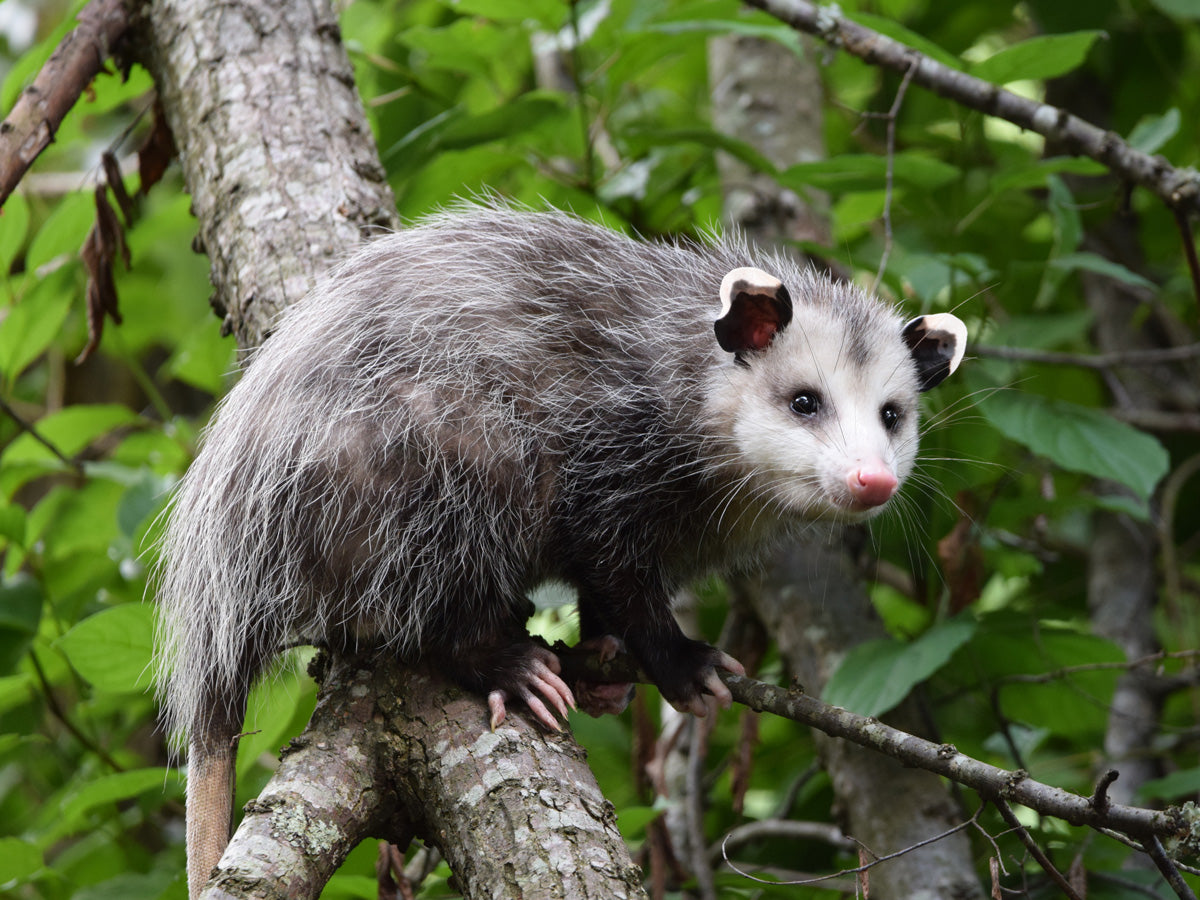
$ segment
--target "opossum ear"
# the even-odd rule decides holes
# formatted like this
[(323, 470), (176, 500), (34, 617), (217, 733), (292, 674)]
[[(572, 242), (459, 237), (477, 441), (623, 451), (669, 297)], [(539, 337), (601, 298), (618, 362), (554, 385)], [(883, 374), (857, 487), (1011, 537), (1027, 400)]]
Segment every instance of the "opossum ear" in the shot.
[(767, 347), (776, 334), (786, 328), (792, 317), (792, 302), (787, 290), (778, 279), (757, 268), (744, 267), (731, 270), (722, 281), (720, 295), (722, 305), (721, 316), (714, 322), (714, 330), (721, 349), (736, 353), (753, 350), (761, 350)]
[(903, 337), (917, 368), (920, 392), (926, 391), (940, 384), (945, 378), (956, 370), (962, 359), (966, 349), (967, 331), (965, 325), (955, 315), (944, 313), (918, 317), (907, 323), (903, 330)]

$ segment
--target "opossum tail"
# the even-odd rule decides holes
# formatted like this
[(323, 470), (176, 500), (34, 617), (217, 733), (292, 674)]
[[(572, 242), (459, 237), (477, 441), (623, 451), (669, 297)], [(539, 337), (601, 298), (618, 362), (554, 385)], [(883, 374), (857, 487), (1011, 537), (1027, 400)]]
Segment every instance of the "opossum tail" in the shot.
[(194, 739), (190, 742), (186, 797), (186, 843), (188, 895), (193, 900), (198, 897), (228, 843), (232, 818), (236, 748), (236, 736), (241, 726), (229, 724), (211, 731), (201, 739)]

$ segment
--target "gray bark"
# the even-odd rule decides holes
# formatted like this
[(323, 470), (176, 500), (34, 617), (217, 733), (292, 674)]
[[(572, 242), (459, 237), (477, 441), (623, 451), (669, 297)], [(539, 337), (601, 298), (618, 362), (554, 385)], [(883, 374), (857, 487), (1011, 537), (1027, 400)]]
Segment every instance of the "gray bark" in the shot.
[(174, 137), (200, 230), (200, 244), (210, 258), (215, 307), (244, 350), (260, 344), (278, 313), (305, 293), (333, 262), (373, 231), (398, 225), (394, 201), (370, 133), (334, 12), (324, 0), (289, 2), (251, 0), (211, 5), (178, 0), (155, 0), (146, 4), (142, 59), (153, 75)]
[(293, 741), (268, 787), (247, 809), (245, 818), (226, 851), (205, 897), (317, 897), (331, 874), (359, 841), (372, 836), (406, 844), (413, 834), (438, 847), (458, 877), (465, 898), (643, 898), (639, 869), (631, 863), (616, 825), (613, 807), (604, 799), (586, 762), (586, 753), (566, 734), (549, 734), (515, 714), (493, 733), (480, 700), (434, 677), (365, 656), (333, 659), (312, 719), (303, 736)]

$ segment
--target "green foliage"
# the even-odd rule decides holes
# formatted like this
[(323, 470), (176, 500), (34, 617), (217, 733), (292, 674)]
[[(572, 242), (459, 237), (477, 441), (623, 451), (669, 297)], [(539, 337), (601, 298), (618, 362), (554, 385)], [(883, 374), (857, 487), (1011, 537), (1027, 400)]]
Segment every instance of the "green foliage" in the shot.
[[(715, 160), (725, 152), (803, 196), (828, 202), (830, 239), (802, 246), (868, 285), (887, 251), (879, 292), (914, 312), (953, 310), (967, 321), (974, 345), (1090, 355), (1102, 320), (1088, 298), (1097, 285), (1125, 297), (1129, 349), (1171, 330), (1177, 341), (1196, 340), (1196, 306), (1173, 218), (1148, 192), (1116, 186), (1100, 164), (909, 85), (895, 129), (896, 153), (888, 166), (885, 121), (901, 80), (855, 59), (806, 43), (777, 21), (727, 0), (588, 0), (572, 7), (557, 0), (358, 0), (340, 20), (400, 211), (407, 220), (485, 189), (530, 205), (563, 207), (639, 233), (696, 236), (720, 224), (723, 189)], [(148, 690), (153, 609), (144, 602), (165, 495), (194, 455), (198, 432), (228, 383), (234, 352), (208, 307), (207, 261), (189, 249), (196, 228), (177, 171), (151, 191), (127, 235), (134, 265), (116, 272), (124, 325), (109, 325), (95, 359), (73, 364), (87, 339), (79, 249), (96, 210), (88, 179), (101, 148), (127, 154), (144, 130), (150, 78), (136, 69), (129, 81), (100, 76), (33, 172), (75, 174), (76, 189), (61, 195), (32, 186), (0, 211), (0, 400), (0, 459), (0, 889), (19, 898), (183, 897), (179, 787)], [(1117, 645), (1092, 633), (1088, 603), (1089, 553), (1104, 515), (1145, 519), (1162, 549), (1155, 631), (1167, 652), (1199, 647), (1200, 489), (1187, 467), (1200, 445), (1185, 429), (1152, 434), (1116, 419), (1114, 381), (1148, 371), (993, 358), (980, 349), (930, 400), (925, 456), (896, 516), (876, 526), (868, 550), (893, 577), (873, 591), (893, 638), (850, 649), (824, 696), (859, 711), (881, 715), (914, 691), (943, 739), (984, 760), (1089, 793), (1124, 655)], [(951, 66), (1073, 110), (1180, 167), (1200, 165), (1192, 124), (1200, 117), (1200, 6), (1191, 0), (1087, 4), (964, 4), (943, 0), (842, 2), (846, 14)], [(722, 135), (712, 127), (707, 41), (725, 34), (770, 39), (822, 65), (826, 157), (776, 171), (745, 135)], [(744, 821), (782, 816), (829, 821), (830, 779), (809, 770), (817, 754), (808, 732), (780, 719), (761, 718), (739, 816), (729, 764), (715, 774), (706, 825), (710, 837)], [(664, 809), (629, 772), (636, 725), (631, 716), (571, 719), (629, 843), (639, 847)], [(240, 803), (258, 792), (279, 746), (303, 727), (315, 696), (299, 664), (285, 666), (255, 692), (238, 763)], [(1196, 799), (1195, 690), (1168, 697), (1153, 753), (1163, 776), (1140, 787), (1147, 802)], [(858, 861), (818, 842), (772, 839), (737, 851), (753, 867), (829, 872)], [(0, 50), (5, 110), (70, 26), (61, 15), (42, 9), (38, 45)], [(373, 848), (360, 846), (325, 892), (330, 898), (373, 895)], [(1122, 869), (1129, 850), (1046, 831), (1094, 872)], [(722, 872), (721, 896), (840, 897), (821, 888), (766, 888)], [(729, 713), (718, 719), (708, 756), (722, 765), (735, 758), (743, 724)], [(556, 613), (540, 612), (537, 626), (555, 637), (571, 626)], [(562, 81), (538, 81), (537, 56), (549, 54)], [(1152, 395), (1163, 411), (1183, 410), (1187, 392)], [(720, 602), (701, 610), (708, 637), (720, 633)], [(978, 559), (977, 584), (955, 566), (955, 552)], [(452, 896), (444, 866), (423, 896)], [(1139, 399), (1168, 376), (1156, 368), (1138, 383)], [(1167, 676), (1197, 663), (1186, 656), (1158, 663)], [(762, 677), (786, 679), (781, 663), (769, 654)], [(1007, 834), (998, 840), (1009, 862), (1024, 853)], [(639, 708), (652, 716), (658, 697), (642, 688)], [(981, 879), (991, 850), (978, 847)]]
[(976, 624), (968, 619), (956, 618), (936, 624), (911, 643), (888, 639), (866, 641), (853, 647), (827, 682), (822, 698), (826, 702), (865, 716), (879, 716), (893, 709), (916, 687), (936, 673), (975, 632)]

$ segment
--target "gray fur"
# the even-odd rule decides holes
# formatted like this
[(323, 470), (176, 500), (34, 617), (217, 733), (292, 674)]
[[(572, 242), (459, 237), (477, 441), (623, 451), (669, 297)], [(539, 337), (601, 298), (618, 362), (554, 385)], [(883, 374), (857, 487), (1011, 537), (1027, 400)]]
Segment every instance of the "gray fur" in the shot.
[[(292, 640), (384, 642), (405, 656), (461, 647), (519, 617), (527, 590), (547, 577), (581, 580), (566, 560), (587, 558), (585, 567), (620, 569), (649, 547), (659, 569), (651, 576), (669, 590), (707, 567), (747, 555), (791, 522), (830, 515), (816, 475), (758, 458), (746, 448), (745, 433), (786, 427), (750, 411), (788, 400), (804, 364), (821, 384), (831, 368), (885, 368), (886, 389), (905, 405), (904, 429), (880, 438), (902, 479), (911, 468), (916, 445), (916, 377), (899, 336), (903, 320), (864, 293), (730, 238), (705, 248), (637, 241), (567, 216), (468, 206), (368, 244), (284, 317), (221, 405), (171, 504), (161, 563), (160, 677), (169, 729), (201, 743), (237, 719), (249, 685), (283, 644)], [(795, 320), (768, 349), (739, 364), (713, 340), (719, 286), (727, 271), (751, 264), (781, 278), (795, 300)], [(820, 440), (836, 443), (838, 430), (871, 431), (871, 423), (835, 419)], [(763, 444), (761, 455), (795, 439), (781, 433)]]

